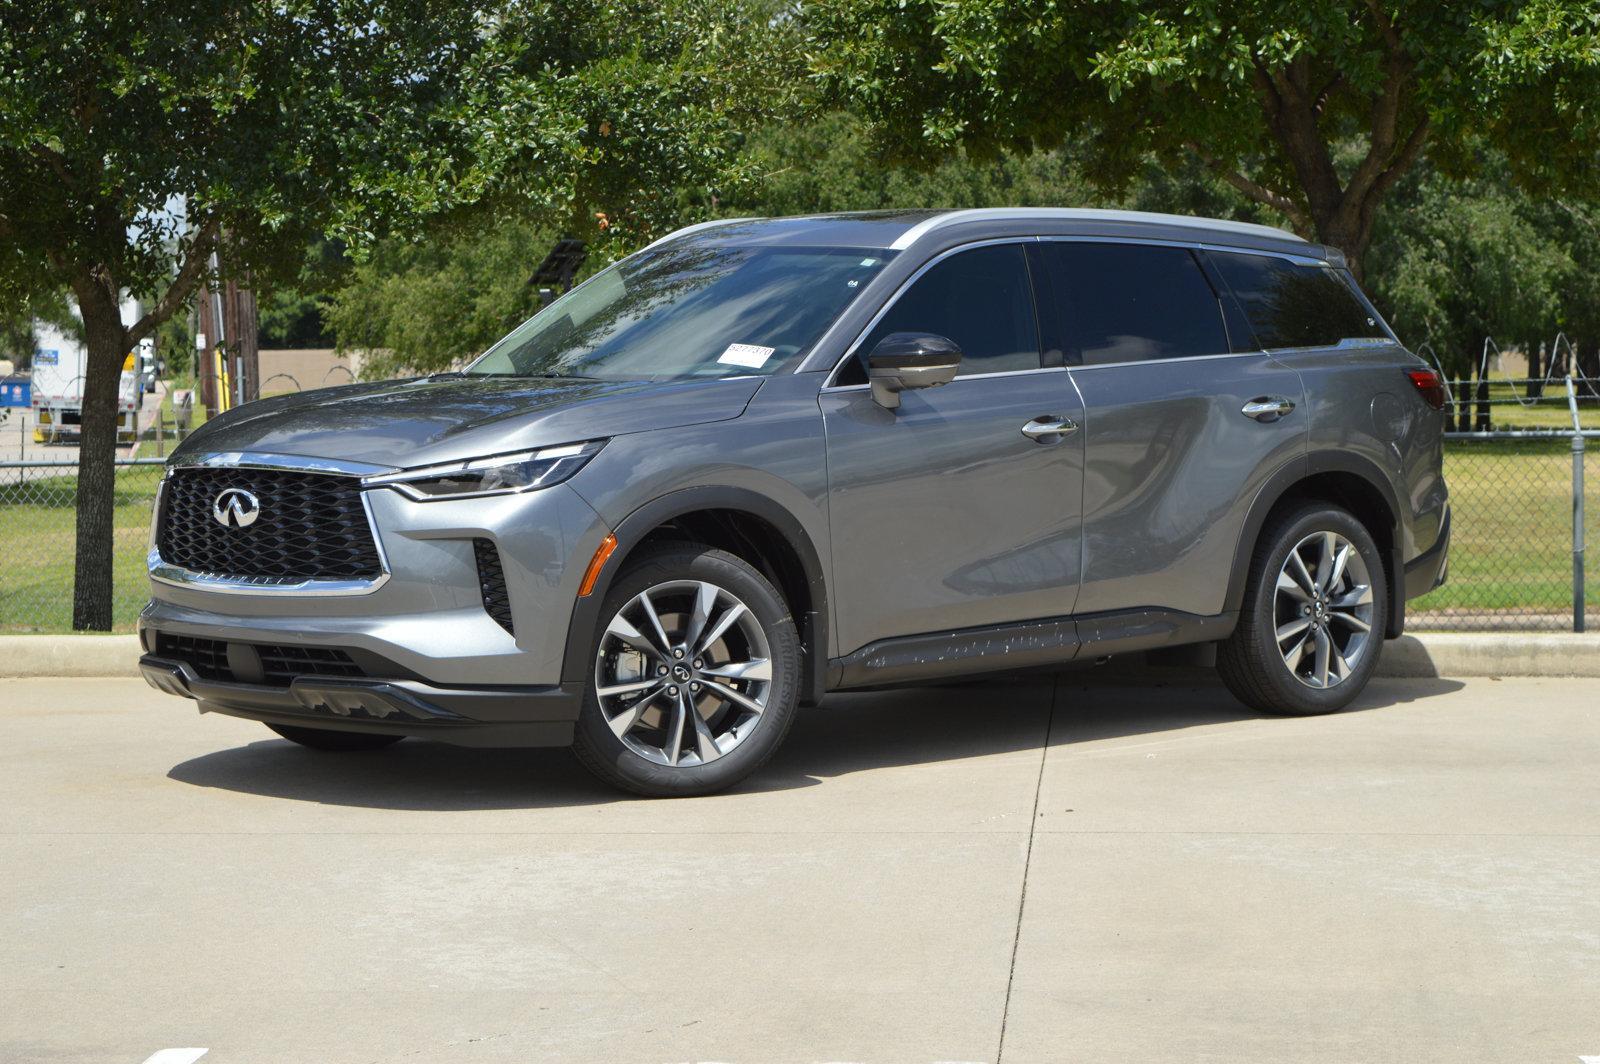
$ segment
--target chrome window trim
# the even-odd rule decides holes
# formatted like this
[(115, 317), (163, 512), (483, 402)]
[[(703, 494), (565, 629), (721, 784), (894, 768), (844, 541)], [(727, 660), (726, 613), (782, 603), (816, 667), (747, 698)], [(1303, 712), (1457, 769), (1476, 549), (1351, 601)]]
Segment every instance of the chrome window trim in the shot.
[[(832, 367), (827, 369), (828, 375), (820, 391), (839, 391), (850, 390), (869, 385), (835, 385), (834, 381), (841, 368), (871, 332), (903, 296), (907, 290), (931, 268), (949, 257), (967, 251), (990, 246), (1036, 243), (1038, 238), (1034, 236), (1007, 236), (962, 244), (939, 253), (920, 266), (896, 288), (880, 308), (844, 349), (843, 353)], [(1026, 370), (1000, 371), (984, 374), (958, 375), (954, 380), (962, 380), (1016, 373), (1028, 373), (1043, 369), (1053, 369), (1059, 367), (1034, 367)], [(797, 372), (804, 369), (803, 360)]]
[(380, 563), (380, 574), (370, 578), (339, 580), (310, 579), (286, 583), (282, 578), (247, 578), (200, 572), (163, 560), (157, 544), (165, 482), (176, 468), (248, 468), (333, 474), (356, 477), (393, 471), (392, 467), (339, 460), (252, 452), (222, 452), (196, 460), (169, 464), (158, 487), (152, 518), (146, 566), (151, 581), (175, 587), (217, 593), (279, 596), (286, 595), (309, 597), (334, 596), (359, 596), (373, 593), (390, 580), (392, 572), (372, 509), (369, 492), (363, 488), (359, 496)]
[(1163, 358), (1139, 359), (1114, 362), (1079, 365), (1067, 367), (1073, 374), (1098, 370), (1136, 366), (1165, 365), (1179, 363), (1237, 358), (1256, 358), (1269, 357), (1270, 353), (1263, 350), (1251, 350), (1239, 352), (1231, 352)]
[[(1022, 370), (1000, 371), (968, 375), (955, 378), (951, 383), (952, 386), (957, 382), (1016, 376), (1066, 372), (1067, 366), (1050, 366)], [(870, 390), (870, 384), (856, 384), (854, 385), (830, 385), (821, 390), (830, 393), (837, 393)]]

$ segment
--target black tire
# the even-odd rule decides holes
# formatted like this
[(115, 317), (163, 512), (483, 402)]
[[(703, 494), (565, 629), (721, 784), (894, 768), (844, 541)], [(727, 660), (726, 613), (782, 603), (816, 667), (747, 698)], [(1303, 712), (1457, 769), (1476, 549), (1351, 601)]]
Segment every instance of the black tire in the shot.
[[(1218, 647), (1217, 670), (1228, 689), (1246, 705), (1263, 712), (1287, 715), (1315, 715), (1339, 711), (1360, 694), (1378, 665), (1389, 606), (1384, 561), (1369, 531), (1350, 512), (1331, 504), (1316, 502), (1301, 506), (1270, 522), (1262, 533), (1252, 558), (1239, 621), (1234, 633)], [(1348, 541), (1364, 566), (1371, 591), (1370, 628), (1359, 655), (1341, 680), (1320, 689), (1297, 677), (1280, 649), (1277, 633), (1284, 616), (1277, 577), (1289, 561), (1289, 552), (1310, 537), (1328, 531)], [(1344, 631), (1349, 623), (1324, 623), (1326, 632)]]
[[(796, 716), (802, 654), (796, 629), (784, 598), (763, 575), (735, 555), (699, 544), (670, 544), (647, 548), (628, 560), (604, 598), (586, 663), (588, 682), (572, 748), (578, 759), (594, 775), (616, 787), (647, 797), (677, 797), (709, 794), (734, 785), (758, 770), (780, 746)], [(597, 674), (606, 630), (611, 621), (640, 594), (663, 585), (689, 581), (704, 582), (725, 590), (744, 604), (765, 637), (771, 672), (762, 713), (729, 751), (703, 763), (662, 764), (645, 758), (614, 732), (597, 691)], [(707, 703), (713, 718), (718, 711), (713, 703)]]
[(267, 724), (269, 728), (285, 739), (305, 747), (317, 750), (339, 752), (376, 750), (391, 746), (405, 736), (274, 724)]

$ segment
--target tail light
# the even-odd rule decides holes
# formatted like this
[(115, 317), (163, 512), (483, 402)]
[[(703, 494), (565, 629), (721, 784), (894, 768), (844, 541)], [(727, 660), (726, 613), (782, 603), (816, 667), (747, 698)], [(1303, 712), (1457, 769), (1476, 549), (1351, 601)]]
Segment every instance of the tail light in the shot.
[(1443, 381), (1438, 373), (1431, 369), (1407, 371), (1407, 376), (1425, 402), (1434, 410), (1443, 410), (1447, 401), (1447, 392)]

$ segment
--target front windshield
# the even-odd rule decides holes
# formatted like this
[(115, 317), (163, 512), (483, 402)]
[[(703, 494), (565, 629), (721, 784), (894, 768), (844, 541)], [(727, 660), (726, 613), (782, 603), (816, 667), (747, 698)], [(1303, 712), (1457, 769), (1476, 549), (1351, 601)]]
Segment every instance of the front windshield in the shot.
[(700, 246), (662, 249), (631, 257), (605, 270), (551, 304), (493, 346), (466, 370), (467, 374), (650, 380), (773, 373), (803, 354), (884, 265), (893, 252), (819, 248)]

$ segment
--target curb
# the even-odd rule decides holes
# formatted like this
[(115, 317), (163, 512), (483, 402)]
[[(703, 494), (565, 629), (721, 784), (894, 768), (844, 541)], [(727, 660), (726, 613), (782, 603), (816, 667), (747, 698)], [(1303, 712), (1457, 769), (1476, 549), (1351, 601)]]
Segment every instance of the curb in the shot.
[(1430, 633), (1406, 636), (1386, 642), (1378, 670), (1379, 676), (1409, 678), (1461, 677), (1600, 677), (1600, 634), (1550, 633)]
[[(1387, 677), (1411, 678), (1511, 676), (1600, 678), (1600, 634), (1506, 633), (1483, 634), (1429, 633), (1386, 642), (1377, 675)], [(140, 646), (136, 635), (79, 634), (75, 635), (0, 635), (0, 678), (49, 677), (137, 677)]]
[(141, 651), (138, 636), (130, 634), (62, 634), (58, 635), (0, 635), (0, 678), (43, 677), (136, 677), (140, 675), (137, 664)]

